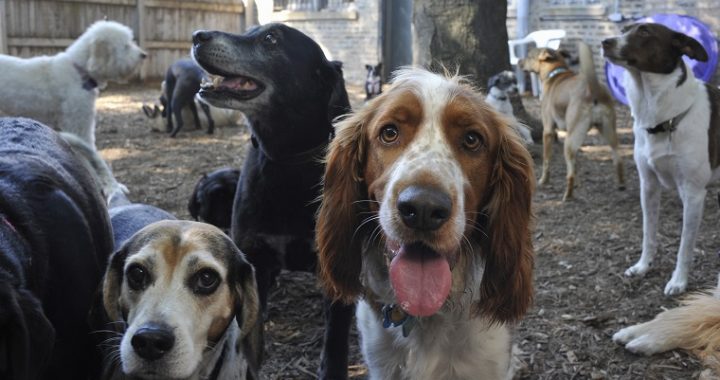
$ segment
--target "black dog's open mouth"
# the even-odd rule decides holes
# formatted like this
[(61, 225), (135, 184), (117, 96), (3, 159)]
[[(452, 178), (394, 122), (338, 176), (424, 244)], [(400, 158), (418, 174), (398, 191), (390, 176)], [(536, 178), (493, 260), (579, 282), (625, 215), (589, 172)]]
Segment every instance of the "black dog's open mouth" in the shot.
[(230, 75), (224, 76), (211, 74), (209, 78), (205, 79), (201, 85), (200, 95), (202, 96), (211, 93), (225, 94), (239, 100), (248, 100), (256, 97), (262, 93), (265, 87), (262, 83), (250, 77), (238, 75)]

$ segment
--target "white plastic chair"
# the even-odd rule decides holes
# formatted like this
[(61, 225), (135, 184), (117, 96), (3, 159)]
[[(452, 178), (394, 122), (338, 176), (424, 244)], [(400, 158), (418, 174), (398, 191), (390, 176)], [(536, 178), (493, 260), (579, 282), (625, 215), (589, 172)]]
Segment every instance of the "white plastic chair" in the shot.
[[(510, 64), (514, 66), (518, 65), (519, 58), (516, 52), (516, 46), (522, 46), (534, 43), (536, 47), (541, 48), (545, 47), (557, 50), (559, 48), (561, 41), (566, 37), (566, 31), (562, 29), (550, 29), (546, 30), (540, 30), (529, 33), (528, 35), (521, 39), (508, 40), (510, 60)], [(540, 88), (538, 79), (536, 73), (531, 73), (531, 78), (532, 92), (534, 96), (538, 96), (540, 92)], [(524, 91), (524, 81), (523, 83), (519, 83), (520, 91)]]

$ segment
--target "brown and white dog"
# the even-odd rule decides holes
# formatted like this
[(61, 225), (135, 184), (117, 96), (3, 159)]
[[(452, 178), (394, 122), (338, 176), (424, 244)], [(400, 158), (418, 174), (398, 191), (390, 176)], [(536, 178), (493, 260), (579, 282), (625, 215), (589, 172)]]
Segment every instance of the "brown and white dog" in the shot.
[(482, 95), (456, 77), (448, 78), (419, 69), (406, 69), (396, 72), (391, 88), (336, 125), (336, 135), (328, 152), (322, 203), (317, 224), (317, 238), (321, 281), (330, 296), (350, 302), (359, 296), (357, 315), (363, 351), (371, 379), (504, 379), (509, 376), (511, 353), (509, 324), (521, 318), (531, 303), (533, 254), (530, 232), (533, 183), (532, 159), (508, 121), (484, 102)]
[(622, 36), (603, 40), (604, 56), (612, 62), (625, 67), (625, 86), (633, 118), (634, 156), (640, 180), (643, 221), (643, 241), (641, 259), (624, 273), (628, 276), (643, 276), (649, 269), (658, 247), (657, 236), (661, 191), (665, 188), (676, 188), (683, 203), (683, 225), (676, 267), (665, 289), (665, 295), (675, 295), (685, 291), (696, 239), (702, 217), (707, 183), (720, 177), (720, 90), (695, 78), (692, 71), (682, 59), (683, 55), (703, 62), (709, 58), (702, 45), (693, 39), (659, 24), (636, 24), (625, 28)]
[(563, 54), (550, 48), (532, 49), (526, 58), (520, 61), (520, 67), (524, 70), (538, 73), (543, 89), (541, 104), (541, 116), (543, 127), (543, 167), (539, 185), (547, 185), (555, 131), (555, 128), (568, 131), (564, 143), (564, 153), (567, 169), (566, 190), (562, 200), (567, 200), (572, 197), (576, 179), (576, 163), (578, 151), (591, 127), (596, 127), (612, 149), (613, 162), (616, 169), (617, 180), (620, 188), (624, 188), (624, 170), (621, 157), (618, 152), (618, 140), (616, 132), (616, 121), (613, 101), (607, 90), (598, 83), (590, 49), (585, 43), (578, 43), (581, 68), (581, 73), (575, 73), (570, 70)]
[(258, 300), (253, 269), (231, 240), (220, 230), (210, 225), (196, 222), (168, 220), (150, 224), (132, 236), (111, 258), (105, 276), (103, 287), (103, 305), (111, 324), (125, 326), (121, 336), (109, 340), (113, 352), (108, 357), (119, 358), (119, 363), (110, 363), (104, 378), (116, 379), (128, 376), (134, 379), (257, 379), (257, 371), (262, 351), (258, 313)]

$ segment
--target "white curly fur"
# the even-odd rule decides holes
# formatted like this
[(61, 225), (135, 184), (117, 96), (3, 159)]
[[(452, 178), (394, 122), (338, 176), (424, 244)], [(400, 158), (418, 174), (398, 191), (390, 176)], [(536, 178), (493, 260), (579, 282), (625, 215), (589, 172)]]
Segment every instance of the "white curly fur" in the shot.
[[(33, 118), (59, 130), (75, 134), (94, 147), (95, 143), (95, 101), (101, 88), (109, 81), (123, 80), (132, 74), (146, 56), (145, 52), (133, 42), (133, 31), (126, 26), (112, 21), (98, 21), (93, 24), (75, 41), (64, 51), (53, 56), (40, 56), (27, 59), (5, 55), (0, 55), (0, 112), (10, 115)], [(97, 82), (98, 88), (85, 86), (88, 77)]]

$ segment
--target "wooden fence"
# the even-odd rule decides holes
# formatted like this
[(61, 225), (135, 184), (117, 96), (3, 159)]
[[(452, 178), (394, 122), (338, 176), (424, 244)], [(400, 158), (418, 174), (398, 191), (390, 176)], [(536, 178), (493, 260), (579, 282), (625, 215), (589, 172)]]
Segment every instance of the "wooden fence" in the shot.
[(55, 54), (63, 50), (92, 23), (103, 18), (120, 22), (132, 28), (139, 45), (150, 54), (140, 71), (140, 79), (157, 79), (163, 77), (168, 66), (178, 58), (188, 56), (191, 46), (191, 34), (197, 29), (216, 29), (236, 33), (242, 32), (245, 26), (244, 7), (241, 0), (0, 0), (0, 53), (24, 57)]

